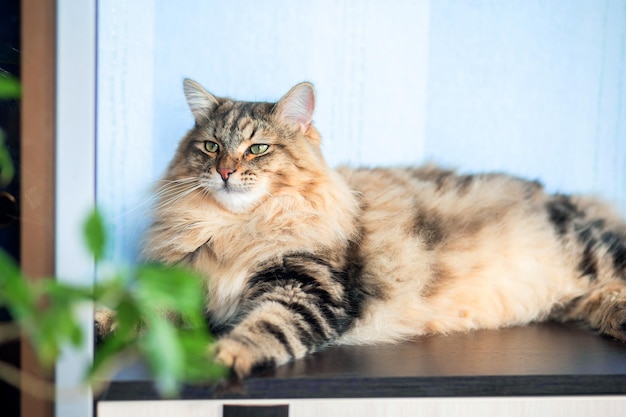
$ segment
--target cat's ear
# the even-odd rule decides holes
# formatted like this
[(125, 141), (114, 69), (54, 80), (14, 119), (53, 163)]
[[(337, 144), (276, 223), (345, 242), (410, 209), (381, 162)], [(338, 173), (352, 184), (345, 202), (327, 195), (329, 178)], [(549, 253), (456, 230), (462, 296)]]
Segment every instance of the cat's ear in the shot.
[(190, 79), (185, 79), (183, 84), (184, 88), (184, 92), (190, 109), (196, 121), (199, 121), (207, 116), (219, 103), (217, 99), (203, 88), (200, 84)]
[(289, 126), (298, 128), (301, 133), (305, 133), (310, 127), (315, 106), (315, 91), (313, 85), (307, 82), (303, 82), (296, 85), (284, 96), (279, 100), (276, 106), (275, 114), (281, 122)]

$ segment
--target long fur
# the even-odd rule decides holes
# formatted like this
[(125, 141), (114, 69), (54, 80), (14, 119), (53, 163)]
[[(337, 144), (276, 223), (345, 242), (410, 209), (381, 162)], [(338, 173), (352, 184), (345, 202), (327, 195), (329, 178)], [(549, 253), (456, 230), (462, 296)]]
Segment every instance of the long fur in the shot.
[(315, 95), (311, 83), (298, 84), (276, 103), (250, 103), (212, 96), (192, 80), (185, 80), (185, 90), (196, 124), (182, 140), (158, 191), (158, 201), (145, 243), (144, 257), (158, 262), (187, 264), (205, 276), (208, 320), (220, 338), (217, 357), (244, 378), (257, 367), (279, 365), (329, 345), (394, 342), (423, 335), (516, 325), (544, 319), (576, 320), (613, 337), (625, 340), (626, 224), (604, 204), (591, 198), (546, 194), (540, 184), (500, 174), (462, 175), (435, 166), (375, 169), (329, 168), (321, 155), (321, 137), (311, 122)]

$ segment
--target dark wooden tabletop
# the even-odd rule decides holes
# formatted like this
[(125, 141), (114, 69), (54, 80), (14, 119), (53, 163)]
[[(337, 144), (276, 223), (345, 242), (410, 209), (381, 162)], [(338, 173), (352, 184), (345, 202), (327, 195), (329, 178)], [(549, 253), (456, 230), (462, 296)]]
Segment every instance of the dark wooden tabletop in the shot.
[[(424, 337), (413, 341), (394, 345), (333, 347), (261, 375), (256, 375), (242, 382), (224, 381), (218, 384), (203, 384), (184, 387), (182, 395), (186, 399), (237, 398), (253, 399), (270, 398), (342, 398), (387, 397), (476, 396), (626, 394), (626, 344), (606, 337), (598, 336), (573, 324), (541, 323), (495, 331), (485, 330), (453, 335)], [(101, 396), (99, 400), (142, 400), (158, 398), (150, 381), (139, 365), (121, 371)]]

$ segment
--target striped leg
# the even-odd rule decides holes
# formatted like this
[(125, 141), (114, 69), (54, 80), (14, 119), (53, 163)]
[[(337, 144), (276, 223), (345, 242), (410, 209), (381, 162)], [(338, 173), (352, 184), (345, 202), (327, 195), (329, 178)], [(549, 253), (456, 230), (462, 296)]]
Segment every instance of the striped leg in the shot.
[(248, 312), (240, 318), (231, 331), (220, 339), (217, 346), (217, 360), (233, 369), (240, 378), (246, 377), (256, 368), (277, 366), (315, 351), (331, 342), (345, 330), (355, 315), (356, 308), (347, 301), (355, 298), (347, 297), (345, 274), (335, 269), (321, 259), (305, 255), (294, 255), (284, 259), (282, 264), (270, 266), (252, 278), (242, 310)]

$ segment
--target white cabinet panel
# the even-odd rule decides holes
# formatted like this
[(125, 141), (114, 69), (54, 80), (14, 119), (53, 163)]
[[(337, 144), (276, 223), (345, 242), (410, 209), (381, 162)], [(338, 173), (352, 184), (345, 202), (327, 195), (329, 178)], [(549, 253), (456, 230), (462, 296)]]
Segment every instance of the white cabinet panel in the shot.
[(364, 399), (342, 400), (285, 400), (251, 401), (203, 401), (103, 402), (98, 403), (98, 417), (221, 417), (223, 404), (254, 405), (274, 405), (289, 404), (289, 417), (328, 417), (332, 416), (353, 417), (377, 417), (382, 416), (405, 417), (423, 416), (436, 417), (497, 417), (501, 416), (514, 417), (623, 417), (626, 412), (626, 399), (619, 397), (574, 397), (506, 398), (448, 398), (426, 399)]

